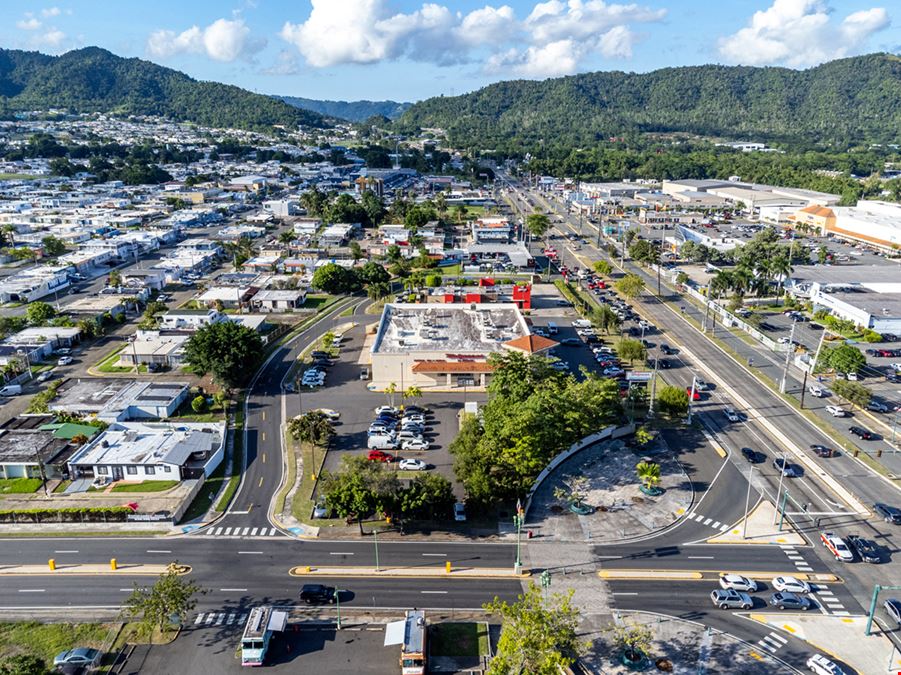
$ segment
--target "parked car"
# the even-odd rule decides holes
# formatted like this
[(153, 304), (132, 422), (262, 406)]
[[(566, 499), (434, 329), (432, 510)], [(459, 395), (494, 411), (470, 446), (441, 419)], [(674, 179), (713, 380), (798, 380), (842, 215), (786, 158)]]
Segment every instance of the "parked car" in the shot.
[(417, 471), (426, 470), (428, 465), (423, 460), (412, 458), (402, 459), (398, 465), (401, 470)]
[(893, 506), (882, 503), (875, 503), (873, 507), (876, 514), (886, 522), (898, 525), (901, 524), (901, 509)]
[(882, 559), (879, 549), (873, 541), (853, 534), (846, 536), (847, 542), (850, 548), (859, 556), (861, 560), (867, 563), (874, 564), (881, 563)]
[(807, 660), (806, 665), (810, 671), (818, 675), (845, 675), (845, 671), (828, 658), (821, 654), (815, 654)]
[(782, 591), (771, 594), (770, 605), (776, 607), (781, 610), (790, 609), (799, 609), (806, 612), (812, 605), (811, 601), (806, 597), (794, 594), (793, 592)]
[(380, 406), (375, 409), (374, 414), (379, 415), (383, 413), (390, 413), (396, 415), (398, 411), (394, 406)]
[(870, 431), (862, 427), (854, 425), (848, 428), (849, 433), (863, 440), (872, 440), (873, 437)]
[(91, 667), (96, 666), (99, 662), (102, 654), (99, 650), (85, 647), (80, 647), (62, 652), (54, 657), (53, 664), (56, 667), (67, 665), (73, 665), (85, 667)]
[(798, 472), (795, 466), (783, 458), (775, 458), (772, 463), (773, 467), (780, 471), (782, 475), (789, 478), (793, 478), (798, 476)]
[(53, 370), (46, 370), (41, 373), (37, 376), (36, 381), (42, 383), (54, 378), (56, 376)]
[(848, 416), (848, 412), (839, 406), (833, 405), (829, 405), (825, 407), (826, 411), (834, 417), (844, 417)]
[(811, 587), (809, 583), (791, 576), (779, 576), (773, 578), (772, 583), (773, 587), (778, 591), (800, 594), (806, 594), (811, 591)]
[(884, 608), (891, 618), (901, 627), (901, 601), (893, 598), (890, 598), (884, 601)]
[(873, 412), (886, 413), (890, 412), (889, 406), (884, 403), (880, 401), (875, 400), (871, 400), (867, 405), (867, 409)]
[(814, 384), (808, 385), (808, 390), (810, 394), (818, 398), (822, 398), (826, 396), (825, 390), (819, 386)]
[(720, 574), (719, 581), (721, 588), (725, 589), (729, 589), (746, 592), (756, 592), (758, 587), (756, 581), (742, 575), (729, 573)]
[(324, 408), (320, 408), (315, 411), (319, 412), (326, 416), (330, 421), (337, 421), (340, 417), (340, 412), (336, 411), (332, 409)]
[(430, 449), (430, 443), (426, 440), (422, 438), (412, 438), (414, 439), (403, 440), (400, 447), (405, 450), (416, 451), (424, 451)]
[(453, 507), (454, 519), (457, 522), (465, 522), (467, 518), (465, 510), (465, 504), (462, 502), (456, 502)]
[(373, 449), (368, 452), (367, 459), (371, 461), (390, 462), (394, 460), (392, 455), (381, 450)]
[(711, 592), (710, 597), (713, 604), (721, 609), (733, 609), (738, 608), (747, 610), (753, 606), (753, 601), (747, 593), (737, 591), (733, 589), (716, 589)]
[(575, 337), (567, 337), (560, 340), (560, 344), (566, 346), (580, 346), (582, 343), (582, 341)]
[(336, 590), (334, 587), (318, 584), (306, 584), (302, 586), (300, 593), (300, 600), (309, 605), (316, 604), (334, 604), (336, 600)]
[(327, 507), (324, 501), (319, 501), (314, 505), (313, 512), (313, 519), (322, 519), (327, 517), (328, 513)]
[(73, 363), (73, 358), (70, 356), (64, 356), (60, 358), (59, 358), (58, 362), (57, 362), (59, 366), (64, 366)]

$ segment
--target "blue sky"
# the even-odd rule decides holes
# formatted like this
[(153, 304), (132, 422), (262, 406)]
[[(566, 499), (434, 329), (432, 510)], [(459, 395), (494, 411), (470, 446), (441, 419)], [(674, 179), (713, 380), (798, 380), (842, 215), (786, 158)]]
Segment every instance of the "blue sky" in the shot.
[(876, 51), (901, 52), (901, 7), (896, 0), (625, 0), (509, 0), (502, 2), (435, 0), (431, 2), (404, 0), (236, 0), (231, 4), (213, 0), (132, 2), (73, 0), (69, 2), (5, 2), (0, 5), (0, 46), (57, 54), (82, 46), (97, 45), (123, 56), (145, 58), (200, 78), (235, 84), (255, 91), (318, 98), (415, 100), (439, 94), (459, 94), (499, 80), (518, 78), (538, 79), (595, 70), (647, 71), (662, 67), (711, 63), (807, 67), (835, 58)]

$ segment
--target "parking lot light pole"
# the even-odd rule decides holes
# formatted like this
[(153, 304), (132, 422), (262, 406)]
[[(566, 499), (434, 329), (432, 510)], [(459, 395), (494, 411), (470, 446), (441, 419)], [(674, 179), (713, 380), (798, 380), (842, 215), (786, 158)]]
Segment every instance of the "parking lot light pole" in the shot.
[(785, 510), (787, 501), (789, 494), (787, 487), (783, 493), (781, 504), (779, 511), (780, 515), (778, 526), (778, 530), (781, 532), (782, 531), (785, 514)]
[(337, 630), (342, 630), (340, 608), (340, 594), (343, 589), (336, 588), (334, 592), (334, 597), (336, 602), (337, 618), (337, 625), (336, 623)]
[(743, 522), (742, 540), (747, 540), (747, 523), (749, 515), (750, 498), (754, 468), (751, 464), (748, 480), (748, 486), (746, 496), (745, 514)]

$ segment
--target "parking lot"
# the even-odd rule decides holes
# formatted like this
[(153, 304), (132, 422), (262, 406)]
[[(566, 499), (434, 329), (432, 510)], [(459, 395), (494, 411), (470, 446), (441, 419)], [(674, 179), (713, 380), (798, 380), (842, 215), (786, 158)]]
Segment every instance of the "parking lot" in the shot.
[[(361, 371), (365, 366), (359, 363), (367, 327), (375, 323), (379, 317), (371, 315), (354, 315), (359, 324), (344, 334), (349, 340), (342, 345), (339, 357), (328, 370), (325, 386), (304, 389), (297, 395), (288, 396), (288, 415), (297, 415), (301, 406), (304, 411), (319, 408), (329, 408), (341, 414), (335, 425), (336, 435), (327, 455), (324, 468), (333, 471), (340, 467), (342, 458), (347, 455), (365, 456), (368, 452), (367, 443), (367, 431), (375, 416), (375, 407), (391, 404), (391, 396), (366, 390), (368, 381), (359, 379)], [(429, 409), (424, 437), (431, 445), (426, 451), (397, 451), (398, 458), (417, 458), (426, 461), (432, 471), (438, 471), (452, 481), (458, 498), (463, 496), (462, 484), (457, 483), (453, 471), (453, 458), (448, 449), (458, 430), (458, 415), (466, 401), (484, 402), (487, 398), (485, 394), (471, 391), (454, 394), (426, 394), (415, 401), (406, 401)], [(399, 392), (394, 395), (394, 404), (399, 405), (404, 402)]]

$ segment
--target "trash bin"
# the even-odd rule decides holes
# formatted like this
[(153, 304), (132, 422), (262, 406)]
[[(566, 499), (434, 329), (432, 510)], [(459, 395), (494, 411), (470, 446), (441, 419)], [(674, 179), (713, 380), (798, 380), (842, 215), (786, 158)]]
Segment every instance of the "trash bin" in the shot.
[(527, 532), (527, 539), (529, 539), (533, 538), (533, 531), (529, 530)]

